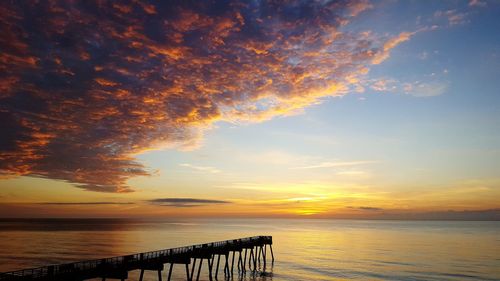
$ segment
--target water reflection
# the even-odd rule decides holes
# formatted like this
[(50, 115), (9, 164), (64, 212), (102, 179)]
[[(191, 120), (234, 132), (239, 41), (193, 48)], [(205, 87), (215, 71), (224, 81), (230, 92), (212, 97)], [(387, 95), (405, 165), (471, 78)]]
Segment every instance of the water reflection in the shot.
[[(0, 224), (0, 271), (5, 271), (57, 263), (107, 257), (235, 238), (259, 235), (273, 235), (276, 260), (272, 268), (268, 262), (266, 270), (240, 277), (235, 276), (232, 280), (340, 280), (344, 279), (375, 280), (500, 280), (500, 222), (408, 222), (313, 220), (204, 220), (170, 221), (106, 220), (2, 220)], [(180, 265), (175, 265), (172, 280), (186, 280), (185, 268)], [(157, 272), (146, 272), (144, 280), (157, 280)], [(201, 280), (209, 280), (206, 262), (202, 269)], [(138, 280), (139, 272), (130, 272), (130, 280)]]
[[(214, 274), (212, 276), (213, 280), (248, 281), (273, 281), (273, 265), (268, 265), (265, 269), (261, 268), (256, 272), (250, 272), (248, 271), (244, 274), (239, 274), (235, 272), (234, 276), (229, 277), (225, 277), (220, 270), (217, 279)], [(186, 274), (185, 270), (184, 265), (175, 265), (173, 269), (172, 276), (172, 280), (186, 280)], [(158, 281), (157, 271), (145, 271), (144, 276), (144, 281)], [(202, 271), (200, 275), (200, 280), (210, 280), (208, 271), (206, 267), (202, 267)], [(139, 280), (140, 270), (136, 270), (129, 273), (129, 280)], [(162, 280), (167, 280), (168, 272), (168, 268), (165, 268), (166, 270), (162, 272)], [(102, 279), (92, 279), (95, 281)]]

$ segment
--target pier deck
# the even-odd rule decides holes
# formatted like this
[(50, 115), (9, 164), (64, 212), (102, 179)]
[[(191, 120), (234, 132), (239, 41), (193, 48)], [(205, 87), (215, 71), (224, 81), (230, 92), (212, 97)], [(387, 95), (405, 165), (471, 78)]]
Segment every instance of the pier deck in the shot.
[[(0, 281), (22, 281), (26, 280), (39, 281), (81, 281), (89, 279), (99, 278), (103, 280), (110, 279), (127, 280), (129, 271), (140, 270), (140, 281), (144, 278), (144, 271), (151, 270), (158, 272), (158, 280), (161, 281), (165, 264), (169, 265), (167, 277), (167, 281), (171, 279), (172, 271), (174, 264), (184, 265), (186, 273), (186, 280), (199, 280), (203, 261), (207, 261), (209, 280), (217, 279), (221, 257), (223, 257), (223, 275), (230, 278), (234, 273), (234, 266), (236, 257), (236, 266), (238, 274), (245, 274), (246, 270), (256, 271), (262, 263), (264, 270), (266, 265), (267, 247), (269, 246), (272, 262), (274, 262), (274, 255), (272, 249), (272, 236), (255, 236), (250, 237), (188, 246), (121, 256), (56, 265), (0, 273)], [(195, 279), (194, 276), (197, 264), (198, 266)]]

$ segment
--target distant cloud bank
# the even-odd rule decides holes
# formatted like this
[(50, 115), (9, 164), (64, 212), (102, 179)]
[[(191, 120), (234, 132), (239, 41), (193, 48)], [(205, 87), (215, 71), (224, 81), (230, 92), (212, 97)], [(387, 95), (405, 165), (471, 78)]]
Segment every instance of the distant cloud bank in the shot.
[(34, 204), (43, 205), (59, 205), (63, 206), (68, 205), (130, 205), (135, 203), (129, 202), (39, 202), (41, 203), (36, 203)]
[(371, 219), (394, 220), (460, 220), (483, 221), (500, 221), (500, 209), (469, 210), (427, 211), (406, 210), (386, 209), (374, 207), (360, 206), (362, 207), (354, 207), (350, 206), (346, 208), (359, 211), (357, 214), (341, 215), (339, 217), (344, 218)]
[(152, 204), (164, 206), (179, 207), (194, 207), (203, 205), (218, 204), (226, 204), (233, 203), (229, 201), (217, 200), (204, 199), (186, 198), (160, 198), (158, 199), (154, 199), (147, 201)]

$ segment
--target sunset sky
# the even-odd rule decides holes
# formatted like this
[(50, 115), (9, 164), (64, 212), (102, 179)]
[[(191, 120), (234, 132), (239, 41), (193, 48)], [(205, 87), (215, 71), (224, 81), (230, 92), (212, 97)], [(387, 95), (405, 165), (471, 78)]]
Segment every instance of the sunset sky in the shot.
[(431, 218), (500, 219), (500, 1), (241, 1), (131, 1), (2, 1), (0, 11), (0, 217), (302, 217), (325, 218)]

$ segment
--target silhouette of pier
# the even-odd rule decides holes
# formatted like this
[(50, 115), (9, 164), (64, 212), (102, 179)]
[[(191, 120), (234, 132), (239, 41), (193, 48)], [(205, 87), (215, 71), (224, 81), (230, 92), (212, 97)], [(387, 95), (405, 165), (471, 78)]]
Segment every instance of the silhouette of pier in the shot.
[(267, 258), (267, 248), (269, 247), (272, 262), (274, 262), (274, 256), (272, 248), (272, 236), (256, 236), (250, 237), (168, 249), (100, 259), (64, 264), (0, 273), (0, 281), (14, 280), (19, 281), (29, 280), (44, 281), (80, 281), (90, 279), (99, 278), (103, 280), (110, 279), (127, 280), (129, 271), (140, 270), (139, 280), (143, 281), (144, 271), (157, 271), (159, 281), (162, 281), (165, 265), (168, 265), (167, 280), (171, 280), (172, 271), (175, 264), (179, 264), (185, 267), (187, 281), (199, 280), (204, 260), (208, 267), (208, 274), (209, 280), (217, 280), (219, 276), (219, 266), (225, 278), (233, 276), (236, 268), (238, 274), (244, 275), (247, 271), (257, 271), (261, 264), (265, 270)]

